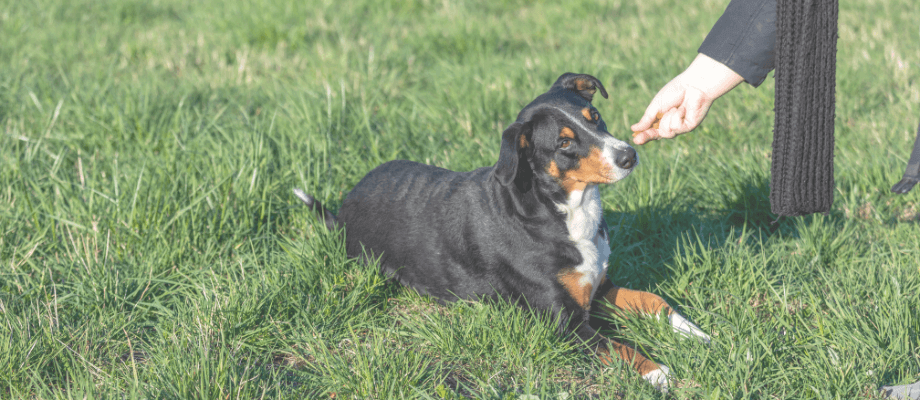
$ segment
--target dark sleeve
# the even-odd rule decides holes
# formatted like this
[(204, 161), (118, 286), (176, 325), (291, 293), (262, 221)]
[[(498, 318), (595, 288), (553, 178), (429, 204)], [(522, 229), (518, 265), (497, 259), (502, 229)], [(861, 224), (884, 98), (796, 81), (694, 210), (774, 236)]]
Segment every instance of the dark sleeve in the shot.
[(743, 77), (745, 81), (755, 87), (759, 86), (774, 67), (774, 52), (776, 37), (776, 0), (731, 0), (725, 11), (713, 27), (700, 47), (698, 51), (722, 63)]

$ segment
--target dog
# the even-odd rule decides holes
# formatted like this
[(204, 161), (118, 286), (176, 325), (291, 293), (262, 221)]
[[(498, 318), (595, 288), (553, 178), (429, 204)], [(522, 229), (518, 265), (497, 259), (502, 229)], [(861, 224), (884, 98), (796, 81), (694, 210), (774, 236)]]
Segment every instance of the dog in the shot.
[(332, 230), (344, 227), (347, 255), (369, 261), (378, 260), (383, 273), (408, 287), (447, 303), (460, 299), (506, 299), (561, 317), (561, 329), (574, 333), (608, 365), (615, 356), (630, 364), (642, 377), (661, 390), (668, 390), (669, 370), (622, 343), (599, 336), (597, 313), (666, 315), (674, 331), (709, 342), (709, 337), (655, 294), (617, 287), (606, 278), (610, 248), (607, 225), (603, 218), (599, 186), (625, 179), (639, 162), (635, 149), (611, 135), (592, 101), (597, 90), (605, 99), (609, 95), (601, 82), (592, 75), (565, 73), (543, 94), (521, 110), (514, 122), (503, 131), (497, 163), (468, 172), (457, 172), (405, 160), (388, 161), (369, 172), (345, 198), (337, 217), (311, 196), (296, 188), (295, 193)]

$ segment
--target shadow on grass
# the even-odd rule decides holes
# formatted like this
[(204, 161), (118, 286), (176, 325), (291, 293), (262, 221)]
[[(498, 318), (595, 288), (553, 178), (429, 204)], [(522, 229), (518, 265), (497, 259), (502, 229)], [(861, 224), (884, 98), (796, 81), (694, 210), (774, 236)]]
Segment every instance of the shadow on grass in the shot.
[(647, 288), (670, 278), (669, 266), (683, 251), (681, 243), (687, 240), (698, 242), (709, 248), (721, 247), (728, 240), (739, 236), (759, 238), (782, 237), (794, 238), (799, 236), (796, 218), (781, 218), (771, 212), (769, 198), (769, 178), (750, 177), (743, 180), (729, 183), (717, 189), (713, 194), (721, 204), (715, 208), (697, 207), (693, 204), (663, 204), (639, 207), (637, 211), (623, 212), (606, 212), (605, 217), (611, 227), (611, 241), (612, 253), (608, 275), (616, 284), (635, 289)]
[[(662, 296), (671, 304), (680, 305), (687, 299), (671, 298), (656, 286), (681, 287), (696, 279), (710, 279), (719, 274), (747, 274), (757, 272), (787, 282), (814, 280), (813, 272), (845, 266), (869, 251), (868, 245), (853, 233), (860, 222), (835, 209), (825, 215), (821, 213), (798, 217), (780, 217), (770, 211), (769, 177), (747, 176), (715, 189), (721, 191), (713, 194), (717, 200), (712, 207), (698, 207), (693, 204), (660, 203), (652, 206), (642, 206), (631, 212), (609, 212), (604, 215), (611, 229), (612, 254), (609, 260), (608, 278), (616, 285), (632, 289), (650, 291)], [(790, 269), (803, 273), (788, 275)]]

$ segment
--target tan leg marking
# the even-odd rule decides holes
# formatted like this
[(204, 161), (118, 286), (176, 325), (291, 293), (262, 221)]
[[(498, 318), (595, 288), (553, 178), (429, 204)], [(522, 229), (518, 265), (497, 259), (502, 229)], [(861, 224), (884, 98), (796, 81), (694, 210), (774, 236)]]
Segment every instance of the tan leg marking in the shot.
[(604, 365), (609, 365), (614, 360), (609, 350), (612, 350), (619, 359), (629, 363), (640, 375), (644, 376), (650, 372), (660, 368), (658, 364), (642, 355), (631, 347), (613, 340), (608, 340), (610, 349), (602, 343), (598, 346), (598, 354), (601, 360)]
[(650, 315), (657, 315), (664, 310), (669, 316), (673, 311), (669, 305), (659, 296), (652, 293), (616, 287), (615, 287), (603, 295), (604, 299), (616, 308), (604, 307), (608, 311), (620, 315), (619, 310), (643, 313)]
[[(674, 310), (659, 296), (646, 292), (614, 287), (598, 298), (600, 310), (623, 317), (628, 318), (630, 313), (640, 313), (652, 316), (659, 317), (661, 312), (665, 313), (672, 330), (686, 337), (696, 337), (707, 343), (711, 343), (711, 338), (696, 325)], [(602, 299), (610, 303), (602, 301)]]
[(592, 283), (582, 283), (583, 274), (570, 268), (568, 268), (561, 271), (558, 276), (559, 281), (577, 303), (584, 309), (589, 309), (591, 304)]

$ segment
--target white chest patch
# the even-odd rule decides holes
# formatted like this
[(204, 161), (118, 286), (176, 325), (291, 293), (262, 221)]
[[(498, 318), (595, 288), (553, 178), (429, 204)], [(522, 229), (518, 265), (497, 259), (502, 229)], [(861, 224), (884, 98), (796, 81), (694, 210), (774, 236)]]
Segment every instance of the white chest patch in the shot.
[(573, 191), (570, 195), (567, 203), (556, 204), (558, 210), (565, 215), (565, 222), (568, 229), (569, 238), (578, 249), (583, 259), (580, 265), (574, 266), (574, 270), (580, 274), (580, 284), (584, 285), (591, 284), (591, 299), (605, 274), (608, 267), (608, 259), (611, 253), (606, 231), (602, 235), (599, 230), (602, 217), (602, 209), (599, 190), (596, 185), (588, 186), (585, 191)]

